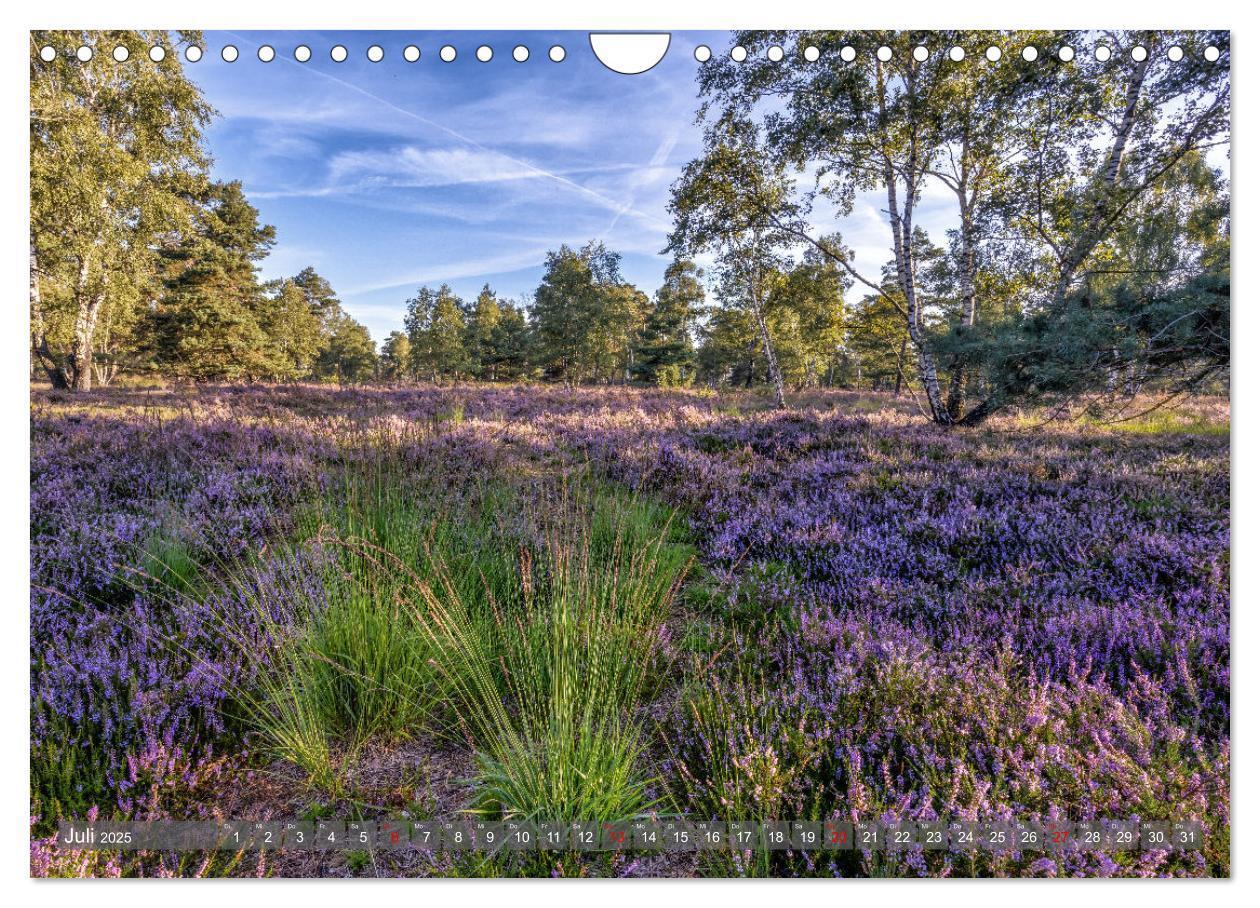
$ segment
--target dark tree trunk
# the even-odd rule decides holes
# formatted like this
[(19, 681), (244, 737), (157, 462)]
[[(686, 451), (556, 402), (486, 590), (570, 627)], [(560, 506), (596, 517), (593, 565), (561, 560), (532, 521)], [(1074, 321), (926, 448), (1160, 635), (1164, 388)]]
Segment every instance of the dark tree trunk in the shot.
[(70, 386), (65, 369), (49, 347), (43, 318), (37, 254), (33, 240), (30, 244), (30, 327), (33, 352), (47, 376), (54, 389), (67, 390)]

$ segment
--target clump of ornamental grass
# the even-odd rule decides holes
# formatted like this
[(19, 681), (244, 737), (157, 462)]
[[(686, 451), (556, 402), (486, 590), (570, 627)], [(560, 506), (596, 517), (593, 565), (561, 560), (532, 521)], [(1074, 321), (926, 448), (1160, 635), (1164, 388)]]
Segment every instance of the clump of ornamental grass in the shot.
[(596, 496), (592, 517), (583, 521), (557, 520), (548, 527), (537, 560), (527, 548), (521, 551), (517, 588), (482, 600), (462, 594), (458, 579), (435, 558), (436, 578), (418, 585), (417, 621), (435, 651), (434, 664), (477, 753), (477, 810), (509, 818), (563, 820), (628, 818), (651, 807), (643, 725), (637, 713), (649, 688), (663, 622), (689, 563), (684, 549), (668, 540), (668, 526), (649, 531), (648, 513), (623, 500)]
[[(438, 690), (454, 727), (478, 749), (477, 809), (514, 818), (582, 819), (631, 817), (649, 806), (642, 727), (635, 715), (654, 684), (650, 673), (665, 615), (691, 558), (667, 509), (647, 501), (599, 489), (580, 477), (524, 494), (496, 486), (480, 486), (459, 505), (419, 493), (392, 458), (371, 453), (346, 475), (344, 505), (333, 517), (344, 548), (339, 562), (355, 585), (388, 590), (388, 633), (409, 639), (414, 673), (408, 677), (399, 667), (372, 687), (382, 699), (399, 698), (390, 714), (419, 726), (418, 703), (430, 714)], [(349, 685), (371, 674), (358, 665), (341, 680)], [(341, 653), (323, 664), (343, 666), (349, 661)], [(397, 614), (398, 603), (409, 603), (409, 615)]]

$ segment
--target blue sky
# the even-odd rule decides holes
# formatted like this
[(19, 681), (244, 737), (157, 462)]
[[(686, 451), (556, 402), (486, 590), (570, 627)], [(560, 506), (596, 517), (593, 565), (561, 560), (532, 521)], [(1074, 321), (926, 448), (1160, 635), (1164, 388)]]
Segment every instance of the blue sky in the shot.
[[(406, 299), (422, 284), (450, 283), (464, 297), (473, 297), (487, 281), (504, 297), (527, 298), (539, 282), (546, 251), (596, 238), (622, 254), (624, 276), (651, 295), (659, 284), (668, 259), (660, 255), (669, 227), (669, 186), (700, 148), (693, 50), (702, 43), (723, 54), (731, 45), (726, 32), (675, 32), (663, 62), (643, 75), (614, 74), (594, 57), (585, 32), (356, 32), (208, 32), (204, 59), (185, 68), (220, 114), (206, 133), (218, 179), (240, 179), (264, 221), (277, 227), (278, 243), (262, 267), (265, 278), (291, 275), (309, 264), (330, 280), (350, 313), (368, 326), (377, 342), (402, 325)], [(875, 275), (888, 254), (888, 230), (875, 199), (862, 200), (843, 226), (861, 265)], [(951, 200), (928, 193), (919, 221), (931, 228), (934, 208), (947, 212)], [(237, 46), (241, 57), (230, 65), (219, 58), (224, 44)], [(314, 52), (309, 62), (295, 63), (292, 50), (303, 43)], [(384, 61), (369, 63), (365, 50), (374, 43), (385, 49)], [(350, 50), (346, 62), (334, 63), (328, 53), (338, 43)], [(401, 51), (411, 43), (422, 50), (419, 62), (406, 63)], [(556, 43), (567, 48), (564, 62), (553, 63), (546, 52)], [(275, 47), (276, 59), (262, 64), (256, 52), (264, 44)], [(516, 63), (510, 51), (520, 43), (530, 48), (529, 60)], [(458, 50), (453, 63), (439, 60), (439, 49), (448, 43)], [(475, 49), (484, 43), (495, 51), (490, 62), (476, 60)]]

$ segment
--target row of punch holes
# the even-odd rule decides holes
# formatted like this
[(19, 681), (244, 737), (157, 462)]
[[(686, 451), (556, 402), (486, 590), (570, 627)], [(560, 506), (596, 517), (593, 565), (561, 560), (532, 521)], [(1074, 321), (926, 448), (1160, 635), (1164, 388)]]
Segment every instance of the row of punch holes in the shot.
[[(339, 44), (329, 49), (330, 60), (339, 63), (348, 60), (350, 50)], [(191, 63), (201, 61), (205, 51), (196, 44), (184, 48), (184, 58)], [(381, 63), (386, 55), (384, 48), (374, 44), (367, 48), (365, 55), (370, 62)], [(303, 64), (312, 58), (313, 52), (308, 45), (298, 45), (293, 52), (293, 59)], [(257, 52), (258, 59), (265, 63), (275, 60), (277, 53), (272, 45), (261, 45)], [(415, 45), (407, 45), (402, 52), (403, 60), (414, 63), (421, 59), (421, 49)], [(458, 56), (457, 48), (449, 44), (441, 47), (437, 55), (444, 62), (453, 62)], [(234, 62), (241, 56), (236, 46), (229, 44), (221, 48), (220, 55), (225, 62)], [(557, 63), (565, 60), (567, 54), (563, 45), (553, 45), (548, 50), (548, 59)], [(489, 44), (476, 47), (475, 56), (481, 62), (490, 62), (495, 54)], [(734, 62), (745, 62), (749, 56), (747, 48), (737, 44), (728, 52)], [(1109, 60), (1114, 53), (1106, 43), (1094, 47), (1094, 57), (1101, 62)], [(713, 58), (711, 48), (699, 44), (692, 55), (701, 64)], [(526, 62), (530, 56), (529, 47), (517, 44), (511, 52), (515, 62)], [(78, 60), (88, 63), (94, 55), (94, 49), (82, 44), (73, 52)], [(155, 44), (147, 53), (152, 62), (161, 62), (167, 57), (167, 49)], [(775, 45), (767, 49), (766, 58), (773, 62), (784, 60), (786, 53), (781, 46)], [(807, 46), (800, 51), (806, 62), (816, 62), (822, 55), (816, 46)], [(1075, 48), (1065, 45), (1057, 49), (1056, 56), (1065, 63), (1075, 58)], [(968, 54), (962, 46), (954, 45), (947, 50), (950, 60), (961, 62)], [(990, 62), (999, 62), (1004, 52), (994, 44), (985, 49), (984, 55)], [(1023, 60), (1033, 63), (1040, 55), (1040, 51), (1031, 45), (1019, 51)], [(1179, 46), (1173, 45), (1166, 51), (1169, 61), (1178, 62), (1184, 58), (1186, 52)], [(926, 46), (920, 44), (911, 51), (915, 61), (925, 62), (931, 53)], [(1147, 58), (1149, 51), (1141, 45), (1129, 49), (1130, 58), (1139, 62)], [(126, 62), (131, 52), (126, 46), (113, 48), (112, 55), (117, 62)], [(57, 49), (47, 44), (40, 51), (40, 58), (49, 63), (57, 57)], [(1212, 63), (1220, 58), (1220, 50), (1213, 45), (1202, 50), (1204, 59)], [(877, 59), (885, 63), (892, 59), (893, 50), (882, 45), (874, 52)], [(850, 45), (838, 52), (844, 62), (855, 61), (858, 51)]]

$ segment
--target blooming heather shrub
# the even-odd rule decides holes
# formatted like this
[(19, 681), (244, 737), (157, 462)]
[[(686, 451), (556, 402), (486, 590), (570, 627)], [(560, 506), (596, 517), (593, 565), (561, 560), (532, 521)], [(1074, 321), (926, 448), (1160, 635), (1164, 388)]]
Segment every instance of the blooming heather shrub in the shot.
[[(1010, 652), (993, 656), (935, 652), (907, 634), (896, 640), (874, 634), (860, 621), (808, 616), (800, 639), (778, 641), (760, 679), (737, 675), (712, 682), (679, 703), (669, 727), (682, 729), (669, 772), (683, 800), (698, 815), (732, 820), (738, 817), (914, 820), (965, 819), (986, 821), (1133, 818), (1161, 821), (1197, 817), (1219, 833), (1228, 821), (1229, 747), (1186, 735), (1173, 716), (1168, 695), (1147, 679), (1122, 699), (1106, 683), (1079, 676), (1062, 683), (1038, 681), (1020, 669)], [(977, 874), (1198, 874), (1227, 867), (1229, 842), (1218, 839), (1206, 853), (1157, 860), (1149, 855), (1053, 856), (1004, 854), (994, 857), (924, 852), (900, 857), (884, 870), (910, 875)], [(814, 855), (808, 870), (850, 874), (871, 872), (871, 856), (849, 853), (825, 861)], [(793, 859), (771, 856), (790, 866)]]
[(124, 568), (137, 566), (137, 553), (154, 534), (173, 527), (189, 545), (225, 558), (256, 546), (287, 523), (291, 506), (303, 495), (319, 445), (318, 439), (289, 436), (269, 428), (228, 423), (181, 421), (165, 424), (80, 416), (58, 417), (32, 416), (31, 507), (33, 618), (37, 621), (66, 607), (129, 602), (135, 581)]
[[(266, 626), (256, 607), (258, 600), (274, 604), (276, 625), (292, 617), (281, 614), (287, 603), (298, 601), (300, 587), (311, 588), (306, 602), (322, 593), (322, 566), (315, 555), (267, 560), (239, 570), (236, 585), (200, 600), (183, 596), (156, 598), (138, 593), (125, 620), (102, 610), (67, 611), (45, 625), (32, 653), (32, 799), (44, 815), (81, 815), (89, 805), (134, 814), (135, 766), (150, 765), (149, 775), (176, 766), (168, 761), (150, 762), (150, 755), (174, 752), (194, 763), (214, 757), (214, 741), (232, 731), (226, 708), (235, 688), (267, 665)], [(248, 599), (241, 592), (247, 588), (255, 591)], [(248, 643), (258, 641), (252, 656)]]
[[(688, 508), (713, 566), (757, 579), (756, 594), (765, 609), (794, 612), (803, 635), (733, 648), (745, 654), (770, 651), (762, 692), (716, 724), (734, 733), (771, 723), (748, 741), (714, 743), (714, 717), (684, 707), (677, 719), (691, 728), (680, 758), (691, 773), (695, 808), (712, 812), (792, 787), (746, 765), (797, 781), (796, 811), (807, 792), (832, 791), (831, 811), (866, 816), (1038, 816), (1058, 809), (1078, 818), (1126, 815), (1202, 819), (1227, 838), (1229, 724), (1228, 439), (1186, 436), (1123, 438), (1074, 430), (1021, 435), (945, 433), (918, 425), (812, 414), (762, 416), (639, 440), (601, 437), (597, 429), (581, 438), (588, 451), (632, 483), (660, 490)], [(826, 757), (773, 737), (776, 727), (805, 727), (828, 745)], [(734, 765), (716, 775), (708, 765), (724, 749)], [(1216, 873), (1227, 867), (1227, 847), (1212, 854)], [(1155, 871), (1150, 862), (1123, 872)]]
[[(200, 601), (143, 572), (174, 551), (193, 552), (220, 565), (259, 547), (265, 539), (282, 531), (310, 479), (311, 441), (298, 442), (267, 428), (220, 424), (128, 422), (101, 418), (34, 417), (32, 421), (31, 510), (31, 601), (32, 794), (35, 810), (47, 816), (81, 814), (91, 805), (131, 812), (132, 765), (158, 749), (177, 750), (194, 761), (209, 753), (209, 740), (226, 730), (220, 707), (227, 694), (224, 679), (239, 674), (241, 659), (223, 635), (220, 619), (235, 603)], [(254, 582), (285, 588), (298, 581), (303, 568), (278, 563), (257, 567)], [(177, 541), (155, 547), (152, 541), (174, 533)]]

